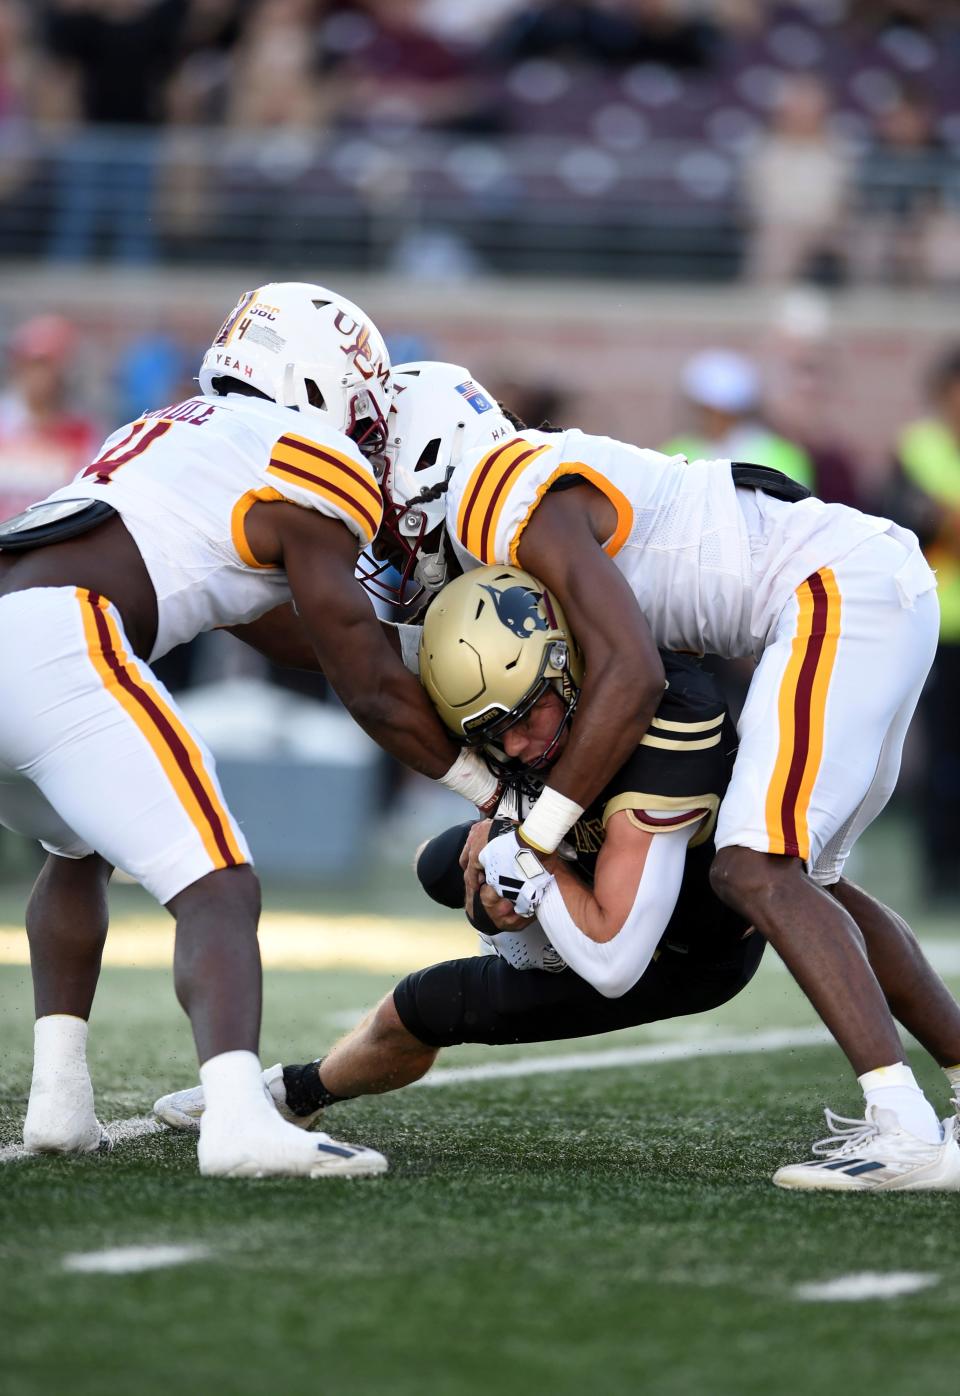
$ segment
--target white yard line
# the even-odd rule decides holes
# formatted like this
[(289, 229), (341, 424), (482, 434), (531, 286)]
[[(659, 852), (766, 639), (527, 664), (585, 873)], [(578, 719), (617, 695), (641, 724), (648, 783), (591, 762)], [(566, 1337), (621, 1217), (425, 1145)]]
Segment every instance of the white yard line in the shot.
[(138, 1116), (109, 1123), (104, 1126), (105, 1131), (110, 1141), (113, 1146), (122, 1145), (133, 1140), (154, 1134), (165, 1132), (166, 1127), (152, 1116)]
[(917, 1272), (861, 1272), (837, 1277), (828, 1281), (796, 1285), (793, 1291), (794, 1297), (805, 1301), (844, 1302), (894, 1298), (919, 1292), (934, 1286), (939, 1282), (939, 1275)]
[(788, 1050), (801, 1047), (821, 1045), (833, 1041), (824, 1027), (813, 1027), (788, 1030), (778, 1030), (734, 1036), (707, 1038), (696, 1041), (654, 1043), (602, 1051), (526, 1058), (513, 1061), (436, 1070), (413, 1085), (435, 1087), (471, 1082), (565, 1072), (586, 1071), (717, 1056)]
[(122, 1247), (92, 1252), (73, 1253), (64, 1257), (62, 1263), (63, 1269), (77, 1273), (99, 1273), (118, 1274), (135, 1273), (204, 1260), (209, 1254), (208, 1248), (200, 1246), (151, 1245)]
[[(131, 1141), (154, 1134), (164, 1132), (166, 1127), (152, 1116), (137, 1116), (106, 1124), (103, 1128), (112, 1147), (121, 1146)], [(34, 1156), (19, 1143), (0, 1148), (0, 1163), (6, 1163), (20, 1161)]]

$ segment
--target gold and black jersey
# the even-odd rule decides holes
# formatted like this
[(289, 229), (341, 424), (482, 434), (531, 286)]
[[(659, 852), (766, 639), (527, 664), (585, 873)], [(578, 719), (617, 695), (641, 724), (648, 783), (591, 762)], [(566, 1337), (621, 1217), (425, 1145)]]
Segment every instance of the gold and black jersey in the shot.
[(736, 732), (714, 677), (694, 658), (662, 651), (668, 686), (653, 721), (638, 747), (572, 829), (567, 839), (576, 849), (576, 868), (588, 881), (592, 881), (607, 822), (618, 811), (624, 810), (635, 825), (654, 834), (684, 827), (691, 833), (681, 894), (665, 936), (690, 944), (719, 935), (739, 939), (747, 924), (716, 898), (709, 884), (709, 869), (714, 855), (713, 834), (718, 808), (729, 783), (736, 751)]

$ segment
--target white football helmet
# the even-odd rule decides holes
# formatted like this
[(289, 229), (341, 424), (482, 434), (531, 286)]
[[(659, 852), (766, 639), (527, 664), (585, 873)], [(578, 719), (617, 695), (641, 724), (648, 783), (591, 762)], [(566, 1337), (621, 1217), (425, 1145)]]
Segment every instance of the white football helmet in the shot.
[(219, 378), (233, 378), (249, 385), (280, 405), (322, 417), (329, 425), (353, 439), (366, 455), (378, 455), (383, 451), (393, 390), (389, 355), (380, 332), (359, 307), (332, 290), (307, 283), (279, 281), (243, 294), (204, 356), (198, 377), (203, 394), (215, 393)]
[(442, 362), (425, 361), (401, 364), (392, 371), (396, 390), (389, 419), (385, 470), (381, 483), (386, 507), (380, 533), (371, 551), (362, 558), (361, 578), (373, 596), (412, 608), (422, 605), (446, 583), (448, 571), (447, 540), (444, 526), (447, 484), (456, 466), (466, 456), (515, 436), (517, 430), (501, 409), (495, 398), (473, 379), (466, 367)]

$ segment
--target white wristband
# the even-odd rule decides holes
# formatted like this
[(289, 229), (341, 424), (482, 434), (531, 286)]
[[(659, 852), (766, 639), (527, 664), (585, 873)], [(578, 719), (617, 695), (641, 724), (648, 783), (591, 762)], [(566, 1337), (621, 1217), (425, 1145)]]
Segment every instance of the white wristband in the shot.
[(499, 783), (477, 752), (465, 747), (460, 752), (455, 762), (440, 780), (443, 785), (482, 808), (492, 800), (498, 791)]
[(553, 853), (559, 844), (584, 811), (580, 805), (550, 787), (545, 786), (518, 830), (523, 840), (539, 851), (545, 853)]

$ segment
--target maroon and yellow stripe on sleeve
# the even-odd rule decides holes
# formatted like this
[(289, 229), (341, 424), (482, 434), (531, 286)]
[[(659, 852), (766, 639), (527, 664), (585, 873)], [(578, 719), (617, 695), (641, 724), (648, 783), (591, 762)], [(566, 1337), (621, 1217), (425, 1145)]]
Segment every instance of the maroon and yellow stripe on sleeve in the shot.
[(765, 815), (770, 853), (809, 859), (810, 843), (807, 819), (811, 796), (822, 758), (827, 699), (840, 635), (841, 599), (834, 573), (825, 567), (809, 577), (796, 591), (799, 608), (797, 626), (790, 656), (780, 686), (778, 702), (779, 745), (773, 774), (767, 793)]
[(617, 555), (629, 536), (633, 525), (633, 509), (627, 497), (605, 476), (583, 462), (566, 461), (561, 463), (539, 487), (534, 498), (517, 528), (509, 547), (509, 561), (519, 567), (518, 555), (521, 537), (540, 501), (557, 480), (565, 476), (575, 475), (583, 478), (605, 495), (616, 511), (616, 528), (604, 546), (604, 550), (612, 557)]
[(287, 432), (274, 444), (267, 470), (268, 474), (320, 496), (349, 516), (357, 524), (365, 543), (371, 542), (379, 528), (383, 513), (383, 500), (378, 484), (351, 459), (335, 450)]
[(240, 865), (248, 861), (239, 845), (229, 815), (204, 764), (202, 752), (178, 715), (148, 683), (126, 654), (122, 636), (106, 600), (96, 592), (78, 589), (76, 594), (82, 610), (85, 639), (90, 658), (105, 687), (131, 717), (150, 745), (186, 814), (198, 832), (214, 869)]
[(494, 552), (497, 527), (511, 487), (526, 466), (549, 449), (548, 445), (536, 447), (521, 436), (498, 446), (484, 455), (473, 470), (462, 497), (458, 514), (457, 529), (460, 543), (484, 564), (493, 564), (496, 560)]

